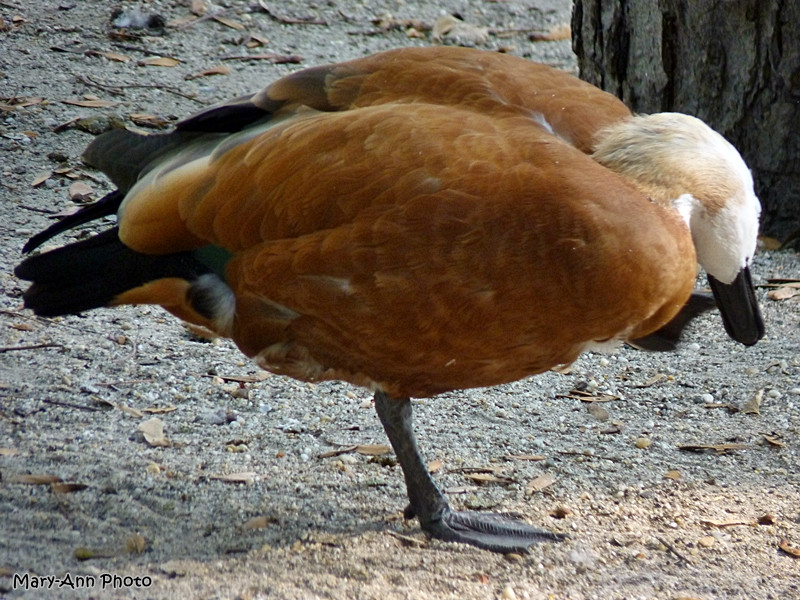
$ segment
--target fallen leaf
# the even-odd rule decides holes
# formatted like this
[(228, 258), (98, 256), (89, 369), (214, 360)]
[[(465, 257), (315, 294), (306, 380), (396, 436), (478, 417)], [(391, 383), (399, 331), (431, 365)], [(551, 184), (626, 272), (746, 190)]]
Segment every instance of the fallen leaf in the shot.
[(0, 456), (14, 456), (18, 454), (20, 452), (16, 449), (12, 448), (0, 447)]
[(12, 476), (7, 480), (11, 483), (18, 483), (34, 485), (48, 485), (53, 483), (62, 482), (61, 478), (57, 476), (46, 474), (21, 474)]
[(263, 529), (268, 527), (269, 525), (277, 522), (277, 519), (273, 517), (259, 516), (248, 520), (242, 525), (242, 529), (244, 530)]
[(134, 534), (126, 537), (125, 547), (127, 552), (137, 554), (141, 554), (147, 548), (147, 543), (145, 539), (142, 535), (138, 534)]
[(137, 409), (123, 404), (117, 404), (110, 401), (105, 401), (113, 407), (127, 414), (136, 418), (142, 418), (144, 415), (144, 413)]
[(65, 104), (89, 108), (106, 108), (119, 105), (119, 102), (99, 99), (68, 99), (60, 101)]
[(141, 59), (136, 63), (140, 66), (147, 66), (170, 67), (174, 67), (180, 64), (180, 61), (177, 59), (169, 57), (149, 57), (151, 58)]
[(228, 483), (244, 483), (246, 484), (253, 483), (256, 477), (256, 472), (240, 472), (224, 475), (211, 475), (209, 479), (221, 481)]
[(764, 390), (760, 389), (748, 400), (744, 404), (742, 407), (742, 411), (746, 414), (751, 414), (760, 415), (760, 406), (764, 396)]
[(767, 297), (772, 300), (779, 301), (787, 300), (796, 296), (800, 294), (800, 290), (788, 286), (784, 286), (777, 289), (769, 291), (767, 294)]
[(542, 455), (509, 455), (505, 457), (511, 460), (530, 461), (539, 461), (546, 460), (546, 457)]
[(72, 482), (52, 482), (51, 485), (51, 490), (56, 493), (70, 493), (83, 490), (89, 487), (85, 484)]
[(148, 444), (154, 447), (163, 447), (171, 445), (164, 434), (163, 427), (163, 421), (155, 417), (141, 423), (138, 429), (144, 436), (145, 439)]
[(446, 15), (437, 19), (432, 30), (432, 37), (434, 41), (452, 40), (458, 43), (467, 43), (476, 45), (487, 43), (489, 36), (489, 29), (485, 27), (480, 27), (467, 23), (460, 19), (451, 15)]
[(44, 171), (35, 176), (31, 183), (31, 187), (36, 188), (40, 186), (49, 178), (50, 178), (54, 171)]
[(800, 548), (796, 547), (790, 546), (786, 539), (782, 539), (779, 544), (779, 548), (785, 553), (795, 558), (800, 558)]
[(670, 470), (664, 474), (664, 478), (666, 478), (674, 480), (678, 480), (682, 479), (682, 474), (677, 470)]
[(12, 323), (8, 326), (16, 330), (23, 331), (33, 331), (33, 328), (34, 329), (32, 325), (28, 323)]
[(443, 465), (443, 461), (437, 459), (433, 459), (435, 460), (430, 461), (427, 465), (428, 472), (432, 474), (437, 472), (441, 469)]
[(779, 447), (785, 447), (785, 443), (778, 438), (779, 437), (764, 434), (765, 441), (774, 446)]
[(543, 474), (529, 482), (526, 488), (526, 493), (530, 495), (541, 491), (555, 483), (557, 478), (550, 474)]
[(91, 50), (86, 53), (91, 56), (100, 56), (112, 61), (117, 62), (125, 63), (130, 61), (132, 58), (126, 55), (113, 52), (105, 51)]
[(85, 203), (90, 200), (94, 193), (93, 188), (89, 185), (80, 181), (76, 181), (69, 186), (68, 192), (71, 200), (76, 203)]
[(391, 451), (390, 447), (386, 445), (358, 445), (355, 449), (357, 453), (364, 455), (371, 456), (378, 456), (382, 455), (387, 454)]
[(354, 445), (349, 446), (345, 446), (330, 451), (324, 452), (318, 455), (318, 458), (322, 459), (327, 458), (338, 456), (352, 452), (356, 450), (358, 446)]
[(195, 73), (186, 75), (183, 79), (189, 80), (216, 75), (230, 75), (230, 69), (224, 65), (220, 65)]
[(496, 483), (506, 485), (513, 483), (515, 481), (508, 477), (497, 476), (490, 473), (473, 473), (466, 476), (474, 482), (480, 485), (488, 483)]
[(237, 21), (220, 16), (214, 16), (213, 20), (227, 27), (240, 31), (245, 29), (245, 25)]
[(163, 414), (173, 412), (177, 410), (177, 407), (173, 406), (169, 406), (165, 407), (154, 407), (146, 408), (141, 412), (152, 414)]
[(541, 41), (556, 41), (570, 39), (571, 37), (571, 28), (569, 24), (565, 23), (566, 24), (557, 25), (553, 27), (548, 31), (544, 33), (533, 33), (529, 35), (529, 39), (534, 42)]

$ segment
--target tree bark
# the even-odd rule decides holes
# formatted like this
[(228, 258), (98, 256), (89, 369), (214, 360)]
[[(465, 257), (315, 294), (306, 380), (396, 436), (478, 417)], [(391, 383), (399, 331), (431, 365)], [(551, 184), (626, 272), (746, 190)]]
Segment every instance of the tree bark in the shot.
[(695, 115), (721, 133), (738, 148), (752, 170), (763, 208), (762, 232), (782, 239), (800, 228), (800, 32), (800, 2), (796, 0), (574, 0), (572, 22), (573, 45), (582, 78), (620, 97), (634, 112), (675, 111)]

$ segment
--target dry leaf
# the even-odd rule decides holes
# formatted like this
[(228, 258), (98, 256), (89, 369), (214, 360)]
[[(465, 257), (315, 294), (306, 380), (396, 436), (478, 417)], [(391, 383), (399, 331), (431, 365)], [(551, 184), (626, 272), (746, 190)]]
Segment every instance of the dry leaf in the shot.
[(351, 446), (346, 446), (322, 453), (318, 455), (318, 458), (322, 459), (341, 455), (346, 454), (352, 452), (356, 450), (358, 446), (353, 445)]
[(116, 106), (120, 103), (118, 102), (99, 99), (68, 99), (60, 101), (65, 104), (89, 108), (106, 108)]
[(45, 171), (40, 173), (32, 180), (31, 185), (34, 189), (40, 186), (54, 173), (51, 171)]
[(674, 480), (678, 480), (682, 479), (682, 474), (677, 470), (671, 470), (664, 474), (664, 477), (670, 479)]
[(530, 481), (526, 488), (526, 493), (530, 495), (534, 493), (539, 492), (550, 486), (556, 482), (556, 478), (550, 474), (544, 474)]
[(363, 455), (372, 456), (377, 456), (384, 455), (390, 453), (391, 449), (388, 445), (360, 445), (356, 447), (356, 452)]
[(18, 454), (20, 452), (16, 449), (12, 448), (0, 447), (0, 456), (14, 456)]
[(100, 56), (112, 61), (117, 62), (125, 63), (130, 61), (131, 57), (121, 54), (113, 52), (105, 51), (92, 50), (86, 53), (92, 56)]
[(742, 411), (746, 414), (751, 414), (760, 415), (760, 406), (764, 396), (764, 391), (765, 390), (761, 389), (756, 392), (756, 394), (746, 401), (742, 407)]
[(18, 483), (34, 485), (48, 485), (53, 483), (57, 483), (62, 481), (60, 477), (47, 474), (21, 474), (12, 476), (7, 480), (11, 483)]
[(476, 26), (465, 22), (451, 15), (446, 15), (437, 19), (432, 30), (432, 36), (434, 41), (441, 41), (446, 38), (460, 43), (483, 44), (488, 41), (489, 32), (488, 28)]
[(154, 447), (163, 447), (171, 445), (164, 434), (163, 427), (163, 421), (154, 417), (142, 423), (141, 423), (138, 429), (143, 435), (148, 444)]
[(244, 530), (263, 529), (268, 527), (269, 525), (277, 522), (277, 519), (273, 517), (260, 516), (250, 519), (242, 525), (242, 529)]
[(113, 407), (127, 414), (136, 418), (142, 418), (144, 415), (144, 413), (137, 409), (123, 404), (117, 404), (110, 401), (104, 401)]
[(466, 476), (474, 482), (480, 485), (487, 483), (496, 483), (506, 485), (513, 483), (515, 481), (508, 477), (497, 476), (490, 473), (473, 473)]
[(785, 447), (785, 443), (781, 441), (778, 437), (764, 434), (764, 437), (765, 441), (774, 446), (781, 447)]
[(241, 31), (245, 29), (245, 27), (242, 23), (220, 16), (216, 16), (212, 18), (215, 21), (230, 28)]
[(256, 477), (256, 472), (240, 472), (224, 475), (211, 475), (209, 479), (221, 481), (228, 483), (243, 483), (247, 484), (252, 483)]
[(796, 547), (790, 546), (786, 539), (782, 539), (779, 544), (779, 548), (785, 553), (795, 558), (800, 558), (800, 548)]
[(94, 192), (93, 188), (89, 185), (80, 181), (76, 181), (69, 186), (68, 192), (71, 200), (76, 203), (84, 203), (90, 200)]
[(437, 472), (441, 469), (443, 465), (443, 461), (438, 459), (434, 459), (427, 464), (427, 468), (429, 473), (433, 474)]
[(220, 65), (195, 73), (186, 75), (185, 78), (187, 80), (191, 80), (203, 77), (211, 76), (216, 75), (230, 75), (230, 69), (224, 65)]
[(570, 39), (571, 37), (571, 28), (569, 24), (565, 23), (566, 24), (557, 25), (553, 27), (546, 33), (533, 33), (529, 35), (529, 39), (534, 42), (539, 41), (556, 41)]
[(143, 409), (143, 413), (156, 414), (160, 414), (169, 413), (177, 410), (177, 407), (173, 406), (169, 406), (165, 407), (152, 407)]
[(767, 297), (772, 300), (779, 301), (787, 300), (796, 296), (800, 294), (800, 290), (794, 288), (789, 286), (784, 286), (777, 289), (769, 291), (767, 294)]
[(180, 64), (180, 61), (177, 59), (169, 57), (151, 57), (144, 59), (140, 60), (136, 63), (140, 66), (174, 67)]
[(51, 484), (51, 490), (56, 493), (70, 493), (83, 490), (89, 487), (85, 484), (72, 482), (55, 482)]
[(142, 535), (138, 534), (133, 534), (127, 538), (125, 543), (126, 551), (130, 553), (141, 554), (147, 548), (147, 543), (145, 539)]
[(546, 457), (542, 455), (509, 455), (505, 457), (511, 460), (532, 461), (541, 461), (546, 459)]

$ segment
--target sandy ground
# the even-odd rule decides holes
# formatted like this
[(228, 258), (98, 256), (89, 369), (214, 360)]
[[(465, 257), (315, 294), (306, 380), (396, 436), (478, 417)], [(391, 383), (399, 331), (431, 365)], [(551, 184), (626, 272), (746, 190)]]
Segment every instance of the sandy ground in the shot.
[[(715, 313), (701, 318), (677, 353), (655, 355), (624, 349), (610, 356), (586, 355), (566, 374), (551, 373), (501, 388), (463, 392), (414, 403), (419, 442), (454, 506), (505, 511), (570, 536), (564, 543), (536, 546), (529, 555), (504, 557), (464, 546), (428, 541), (415, 523), (402, 521), (405, 491), (391, 457), (365, 454), (386, 441), (365, 391), (342, 384), (309, 385), (261, 373), (226, 342), (203, 342), (158, 308), (130, 308), (52, 320), (36, 318), (21, 308), (22, 284), (10, 274), (26, 238), (74, 205), (68, 190), (77, 181), (92, 187), (96, 199), (109, 188), (101, 177), (83, 168), (78, 156), (92, 136), (80, 128), (104, 128), (110, 118), (141, 124), (165, 123), (220, 100), (252, 90), (291, 70), (399, 46), (433, 43), (430, 28), (441, 13), (456, 13), (481, 30), (468, 33), (477, 46), (508, 51), (568, 69), (574, 68), (568, 40), (532, 41), (528, 35), (569, 23), (568, 1), (298, 1), (264, 2), (223, 2), (199, 18), (178, 0), (121, 4), (163, 17), (164, 29), (122, 32), (109, 25), (112, 6), (100, 0), (3, 0), (0, 4), (0, 287), (0, 593), (3, 597), (280, 598), (780, 599), (800, 598), (800, 560), (778, 546), (800, 547), (800, 364), (797, 298), (774, 300), (758, 289), (769, 332), (760, 344), (747, 350), (728, 340)], [(760, 251), (753, 268), (757, 282), (800, 276), (796, 253)], [(150, 419), (161, 420), (169, 446), (152, 446), (139, 429)], [(300, 65), (231, 58), (268, 54), (301, 56)], [(172, 67), (140, 63), (154, 57), (178, 59)], [(584, 403), (576, 389), (606, 402)], [(712, 445), (718, 448), (689, 451), (687, 445)], [(229, 74), (207, 74), (222, 65)]]

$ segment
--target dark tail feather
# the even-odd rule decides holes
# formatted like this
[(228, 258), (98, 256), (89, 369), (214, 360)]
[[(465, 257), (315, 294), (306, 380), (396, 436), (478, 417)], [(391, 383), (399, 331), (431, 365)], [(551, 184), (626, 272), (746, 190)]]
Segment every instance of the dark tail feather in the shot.
[(16, 267), (15, 276), (33, 283), (23, 295), (25, 306), (41, 316), (54, 316), (73, 314), (107, 305), (116, 297), (122, 293), (151, 281), (167, 277), (180, 277), (191, 281), (211, 271), (187, 252), (164, 255), (148, 255), (137, 252), (127, 247), (119, 240), (117, 228), (113, 228), (88, 239), (42, 254), (28, 258)]
[(61, 219), (40, 233), (33, 235), (23, 247), (22, 252), (27, 254), (58, 234), (91, 221), (116, 213), (124, 197), (120, 190), (115, 190), (96, 202), (86, 206), (74, 213)]
[(127, 193), (136, 182), (153, 164), (157, 164), (166, 155), (179, 147), (182, 153), (189, 157), (188, 148), (191, 142), (202, 135), (196, 132), (176, 131), (164, 134), (145, 135), (124, 129), (115, 129), (98, 136), (91, 142), (82, 155), (84, 162), (100, 170), (107, 175), (123, 194)]

